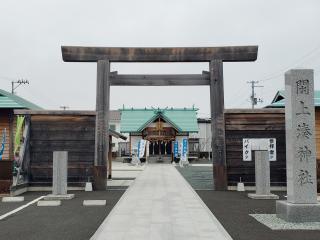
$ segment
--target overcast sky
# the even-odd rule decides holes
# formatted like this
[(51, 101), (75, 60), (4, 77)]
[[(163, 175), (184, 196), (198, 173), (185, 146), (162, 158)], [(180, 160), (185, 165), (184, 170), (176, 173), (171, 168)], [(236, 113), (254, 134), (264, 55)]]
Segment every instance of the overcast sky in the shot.
[[(156, 1), (148, 0), (144, 1), (70, 0), (50, 0), (27, 1), (1, 0), (0, 29), (0, 88), (11, 92), (11, 81), (23, 78), (30, 80), (30, 85), (20, 86), (17, 90), (17, 94), (47, 109), (57, 109), (64, 104), (72, 109), (95, 110), (96, 78), (96, 63), (66, 63), (62, 61), (61, 45), (120, 47), (201, 47), (243, 45), (259, 45), (257, 62), (239, 63), (224, 63), (225, 108), (243, 108), (250, 107), (249, 97), (251, 89), (247, 81), (255, 80), (265, 87), (257, 89), (257, 96), (263, 98), (264, 103), (260, 107), (270, 103), (277, 90), (284, 88), (284, 72), (291, 68), (311, 68), (315, 70), (315, 87), (320, 90), (320, 1), (303, 0), (299, 1), (289, 0), (248, 0), (220, 1), (206, 0)], [(111, 110), (126, 107), (192, 107), (193, 103), (199, 110), (199, 117), (209, 116), (209, 87), (111, 87)], [(157, 64), (129, 63), (112, 64), (112, 70), (121, 73), (198, 73), (208, 69), (208, 63), (161, 63)]]

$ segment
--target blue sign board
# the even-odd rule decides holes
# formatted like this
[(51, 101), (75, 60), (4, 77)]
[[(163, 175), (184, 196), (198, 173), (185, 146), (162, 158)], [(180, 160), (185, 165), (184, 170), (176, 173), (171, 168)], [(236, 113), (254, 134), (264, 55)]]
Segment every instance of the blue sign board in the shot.
[(182, 151), (182, 155), (185, 156), (187, 152), (188, 144), (188, 140), (187, 139), (183, 139)]
[(179, 150), (179, 145), (178, 141), (174, 141), (174, 157), (176, 157), (177, 159)]

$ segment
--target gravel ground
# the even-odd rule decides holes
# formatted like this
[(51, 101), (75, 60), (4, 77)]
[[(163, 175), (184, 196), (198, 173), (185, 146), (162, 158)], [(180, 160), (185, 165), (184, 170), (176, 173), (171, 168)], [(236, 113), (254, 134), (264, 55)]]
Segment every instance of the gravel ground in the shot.
[(195, 190), (212, 190), (213, 188), (213, 171), (212, 166), (189, 166), (182, 168), (178, 166), (176, 166), (176, 168), (180, 173), (189, 183)]
[[(4, 220), (0, 221), (0, 240), (45, 240), (43, 239), (50, 240), (56, 239), (63, 240), (86, 240), (90, 238), (106, 217), (125, 191), (112, 191), (96, 191), (92, 192), (76, 191), (70, 191), (69, 193), (75, 193), (75, 198), (71, 200), (66, 200), (62, 202), (62, 206), (56, 207), (38, 207), (34, 204), (9, 217)], [(29, 192), (24, 195), (26, 199), (23, 203), (0, 203), (0, 211), (2, 214), (10, 211), (17, 207), (27, 203), (27, 202), (47, 193), (37, 193)], [(107, 199), (107, 206), (93, 207), (85, 207), (81, 205), (84, 199), (91, 200)]]
[(255, 218), (255, 219), (263, 224), (264, 224), (273, 230), (320, 230), (320, 222), (295, 223), (287, 222), (285, 220), (278, 218), (276, 214), (251, 214), (249, 215)]

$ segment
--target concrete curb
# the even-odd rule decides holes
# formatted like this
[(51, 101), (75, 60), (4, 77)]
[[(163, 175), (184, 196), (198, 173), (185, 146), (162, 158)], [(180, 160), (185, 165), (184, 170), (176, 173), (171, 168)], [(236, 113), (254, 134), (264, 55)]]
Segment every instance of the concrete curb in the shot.
[(83, 206), (105, 206), (106, 204), (106, 200), (84, 200), (83, 202)]
[(44, 199), (45, 200), (68, 200), (73, 199), (75, 195), (73, 194), (57, 195), (53, 194), (49, 194), (45, 196)]
[(22, 196), (18, 196), (20, 197), (4, 197), (2, 198), (2, 202), (22, 202), (24, 201), (24, 197)]
[(60, 206), (61, 204), (61, 200), (49, 200), (51, 201), (45, 200), (41, 200), (43, 201), (38, 201), (37, 204), (38, 207), (44, 207), (48, 206), (49, 207)]

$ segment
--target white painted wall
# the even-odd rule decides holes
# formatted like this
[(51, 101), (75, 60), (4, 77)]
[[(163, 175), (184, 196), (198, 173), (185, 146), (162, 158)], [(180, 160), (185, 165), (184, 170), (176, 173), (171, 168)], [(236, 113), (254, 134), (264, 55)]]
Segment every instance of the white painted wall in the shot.
[(142, 136), (131, 136), (131, 153), (134, 153), (134, 149), (138, 150), (137, 149), (138, 147), (138, 143), (142, 138)]
[(197, 133), (190, 133), (189, 137), (192, 138), (198, 138), (199, 140), (199, 147), (201, 152), (206, 152), (211, 151), (211, 136), (212, 138), (211, 129), (211, 123), (198, 123), (199, 132)]
[[(119, 149), (118, 144), (120, 142), (129, 142), (129, 134), (127, 133), (121, 133), (128, 138), (126, 139), (128, 140), (122, 140), (124, 139), (112, 137), (112, 143), (115, 143), (115, 145), (112, 149), (112, 152), (118, 152)], [(115, 125), (115, 131), (120, 132), (120, 120), (114, 121), (116, 120), (110, 120), (109, 123), (109, 125)]]

